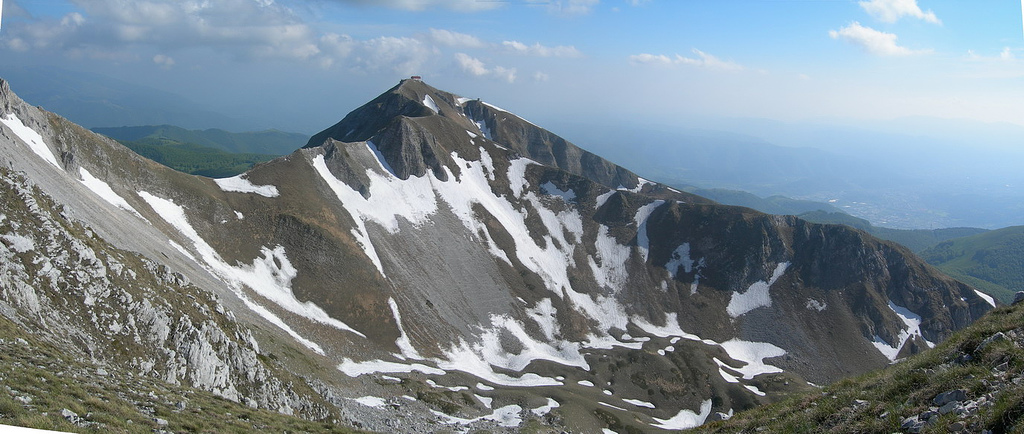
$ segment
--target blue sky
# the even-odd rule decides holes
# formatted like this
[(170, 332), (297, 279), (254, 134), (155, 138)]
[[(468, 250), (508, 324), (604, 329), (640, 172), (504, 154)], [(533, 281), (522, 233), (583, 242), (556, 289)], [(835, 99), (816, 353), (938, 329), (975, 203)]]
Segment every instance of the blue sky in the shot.
[(305, 132), (328, 125), (408, 75), (419, 74), (434, 86), (467, 96), (484, 98), (539, 123), (614, 119), (668, 124), (707, 117), (764, 118), (795, 122), (819, 119), (871, 120), (926, 116), (1024, 124), (1024, 41), (1020, 3), (1010, 0), (852, 0), (567, 0), (563, 1), (383, 0), (5, 0), (0, 38), (0, 62), (24, 65), (58, 65), (64, 69), (87, 71), (178, 93), (210, 108), (263, 120), (268, 127)]

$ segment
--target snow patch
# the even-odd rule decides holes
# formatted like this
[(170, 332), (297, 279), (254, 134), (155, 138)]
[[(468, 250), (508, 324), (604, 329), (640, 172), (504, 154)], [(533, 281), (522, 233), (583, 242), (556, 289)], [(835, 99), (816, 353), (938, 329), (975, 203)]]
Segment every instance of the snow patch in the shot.
[(593, 387), (595, 386), (594, 383), (588, 380), (579, 380), (581, 381), (577, 381), (577, 384), (588, 387)]
[(538, 417), (541, 417), (549, 413), (555, 408), (560, 407), (560, 403), (552, 398), (547, 398), (547, 403), (539, 408), (531, 409), (531, 413)]
[(694, 262), (690, 257), (690, 247), (689, 243), (683, 243), (675, 249), (671, 255), (669, 260), (665, 265), (666, 270), (668, 271), (672, 279), (676, 278), (680, 266), (683, 267), (685, 273), (690, 273), (693, 268)]
[(657, 407), (652, 403), (635, 399), (621, 399), (625, 402), (634, 405), (634, 406), (654, 409)]
[(679, 411), (676, 416), (669, 419), (665, 419), (653, 418), (657, 423), (652, 426), (666, 430), (680, 430), (693, 428), (702, 425), (710, 414), (713, 402), (709, 399), (702, 402), (699, 414), (693, 411), (685, 409)]
[(23, 236), (15, 234), (5, 234), (0, 237), (1, 238), (9, 243), (11, 249), (18, 253), (24, 253), (35, 249), (35, 245), (33, 239)]
[(899, 353), (908, 341), (915, 336), (920, 336), (929, 348), (934, 347), (934, 343), (924, 339), (920, 329), (922, 321), (922, 317), (904, 307), (899, 306), (889, 300), (888, 305), (891, 310), (901, 319), (905, 327), (900, 333), (897, 339), (898, 341), (896, 345), (890, 344), (878, 335), (875, 335), (872, 344), (886, 357), (891, 361), (895, 361)]
[(2, 123), (12, 130), (22, 141), (28, 145), (31, 150), (45, 161), (57, 168), (63, 171), (56, 158), (39, 133), (27, 126), (12, 112), (7, 114), (5, 117), (0, 117), (0, 123)]
[(806, 305), (807, 310), (815, 310), (819, 312), (823, 311), (827, 308), (827, 304), (825, 302), (821, 302), (815, 299), (808, 298)]
[(376, 158), (379, 164), (381, 169), (397, 177), (396, 173), (387, 161), (377, 146), (371, 141), (366, 141), (367, 147), (372, 151)]
[(432, 110), (436, 115), (440, 112), (439, 108), (430, 95), (425, 95), (423, 100), (423, 104), (428, 108)]
[(549, 181), (542, 185), (541, 184), (541, 189), (542, 193), (561, 197), (563, 201), (568, 203), (576, 200), (576, 195), (572, 189), (565, 191), (558, 188), (552, 181)]
[(522, 407), (515, 405), (510, 405), (494, 410), (491, 414), (471, 419), (468, 419), (451, 416), (436, 410), (430, 409), (431, 413), (441, 418), (443, 423), (451, 425), (468, 425), (477, 421), (486, 420), (494, 421), (500, 426), (508, 428), (514, 428), (519, 426), (522, 421), (520, 414), (522, 411)]
[(228, 192), (251, 193), (257, 194), (266, 197), (271, 198), (279, 196), (279, 192), (276, 186), (268, 185), (259, 186), (255, 185), (246, 178), (247, 174), (241, 174), (233, 177), (216, 179), (213, 180), (223, 191)]
[(399, 337), (395, 342), (401, 352), (402, 358), (420, 359), (424, 359), (413, 346), (402, 324), (401, 317), (397, 304), (393, 297), (389, 297), (388, 302), (391, 309), (400, 333)]
[(645, 263), (648, 259), (649, 253), (649, 239), (647, 233), (647, 221), (651, 213), (666, 202), (663, 200), (657, 200), (639, 208), (636, 213), (634, 218), (637, 228), (637, 246)]
[(771, 307), (771, 299), (769, 293), (770, 286), (774, 284), (783, 274), (790, 264), (789, 262), (783, 262), (778, 264), (768, 281), (760, 281), (753, 283), (744, 293), (733, 292), (730, 302), (726, 309), (731, 318), (736, 318), (750, 311), (760, 307)]
[(365, 406), (376, 408), (381, 408), (386, 407), (387, 403), (383, 398), (372, 396), (363, 396), (363, 397), (351, 399)]
[(595, 209), (598, 209), (602, 207), (612, 195), (617, 192), (614, 190), (610, 190), (596, 197)]
[(976, 289), (974, 289), (974, 291), (979, 297), (983, 299), (989, 304), (993, 307), (996, 307), (996, 303), (993, 297), (980, 291)]
[(95, 177), (84, 168), (80, 167), (79, 171), (82, 178), (81, 183), (102, 198), (102, 199), (115, 206), (124, 209), (145, 220), (140, 213), (136, 210), (122, 197), (113, 191), (111, 187), (105, 182)]
[(786, 354), (786, 351), (772, 344), (763, 342), (750, 342), (737, 339), (733, 339), (719, 344), (728, 354), (734, 360), (746, 363), (746, 365), (740, 368), (729, 367), (733, 370), (742, 374), (742, 378), (748, 380), (752, 379), (756, 376), (762, 374), (783, 372), (783, 370), (777, 367), (765, 363), (763, 359), (782, 356)]
[(394, 373), (405, 373), (418, 372), (429, 375), (445, 375), (447, 371), (419, 363), (401, 363), (378, 360), (373, 360), (360, 362), (356, 362), (348, 358), (344, 358), (337, 368), (350, 377), (357, 377), (363, 375), (370, 374), (383, 373), (387, 374)]

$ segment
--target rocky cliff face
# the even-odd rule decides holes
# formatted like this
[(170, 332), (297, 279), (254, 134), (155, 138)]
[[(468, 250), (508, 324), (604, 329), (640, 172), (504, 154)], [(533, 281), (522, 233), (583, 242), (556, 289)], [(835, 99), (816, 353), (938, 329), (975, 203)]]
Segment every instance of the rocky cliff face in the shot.
[[(175, 173), (140, 158), (112, 142), (23, 103), (6, 90), (1, 98), (0, 159), (29, 177), (73, 218), (116, 247), (139, 252), (138, 268), (165, 266), (187, 279), (209, 302), (167, 298), (176, 288), (133, 293), (119, 317), (86, 323), (78, 348), (105, 354), (116, 351), (98, 344), (133, 317), (136, 359), (168, 381), (190, 383), (238, 400), (276, 409), (314, 408), (320, 398), (344, 410), (347, 418), (371, 429), (435, 429), (439, 424), (513, 430), (535, 423), (574, 431), (675, 429), (693, 426), (826, 382), (879, 367), (940, 341), (991, 308), (974, 290), (938, 274), (904, 250), (853, 230), (727, 207), (644, 180), (502, 109), (406, 80), (311, 139), (307, 147), (234, 178), (212, 180)], [(89, 312), (128, 297), (111, 288), (70, 304)], [(293, 373), (250, 374), (256, 355), (275, 354)], [(288, 394), (278, 388), (298, 373), (320, 392)], [(13, 314), (32, 318), (30, 297), (7, 289)], [(59, 288), (92, 288), (90, 281), (75, 280)], [(58, 264), (76, 270), (88, 265), (79, 261)], [(96, 287), (118, 288), (123, 284), (113, 279)], [(198, 312), (185, 320), (172, 309)], [(233, 311), (238, 325), (224, 318)]]

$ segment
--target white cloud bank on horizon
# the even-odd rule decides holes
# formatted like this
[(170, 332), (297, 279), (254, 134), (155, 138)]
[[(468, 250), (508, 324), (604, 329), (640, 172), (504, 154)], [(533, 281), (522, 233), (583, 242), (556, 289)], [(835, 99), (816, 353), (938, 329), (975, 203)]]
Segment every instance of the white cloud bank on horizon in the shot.
[(898, 36), (892, 33), (882, 32), (862, 25), (856, 21), (838, 30), (829, 30), (829, 36), (834, 39), (841, 39), (852, 44), (859, 46), (869, 53), (884, 56), (906, 56), (918, 54), (926, 54), (931, 52), (931, 50), (912, 50), (897, 44)]

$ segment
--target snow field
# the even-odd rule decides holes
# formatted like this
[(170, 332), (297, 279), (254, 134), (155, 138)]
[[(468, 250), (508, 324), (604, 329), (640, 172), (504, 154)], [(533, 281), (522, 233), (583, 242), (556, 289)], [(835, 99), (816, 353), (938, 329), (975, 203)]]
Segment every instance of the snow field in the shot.
[(395, 342), (401, 353), (400, 358), (421, 359), (423, 358), (414, 347), (406, 333), (401, 320), (401, 315), (397, 304), (393, 297), (389, 297), (388, 302), (393, 314), (400, 333), (399, 337)]
[(666, 270), (668, 271), (672, 279), (676, 278), (680, 266), (682, 266), (685, 273), (689, 273), (693, 270), (694, 262), (690, 257), (690, 247), (689, 243), (683, 243), (674, 250), (669, 260), (665, 265)]
[(636, 213), (634, 218), (637, 228), (637, 247), (644, 261), (647, 262), (649, 254), (649, 239), (647, 233), (647, 221), (651, 213), (666, 202), (662, 200), (656, 200), (639, 208)]

